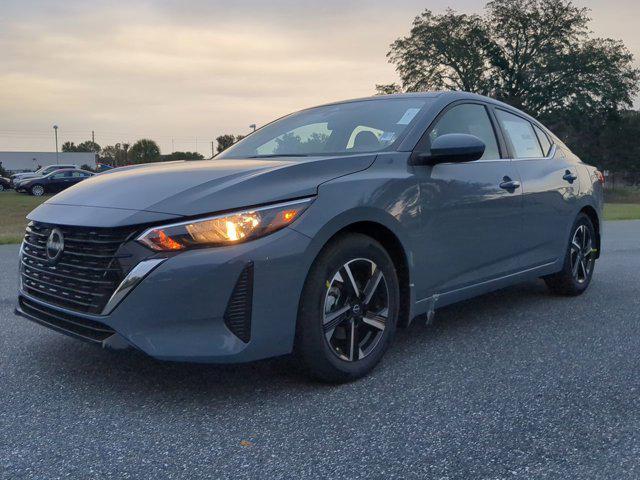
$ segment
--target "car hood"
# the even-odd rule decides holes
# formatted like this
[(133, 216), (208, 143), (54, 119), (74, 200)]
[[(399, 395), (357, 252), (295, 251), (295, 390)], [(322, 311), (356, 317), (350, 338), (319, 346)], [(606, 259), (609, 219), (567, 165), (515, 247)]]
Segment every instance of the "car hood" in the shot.
[(54, 211), (53, 206), (73, 206), (100, 209), (105, 208), (151, 212), (173, 216), (191, 216), (263, 204), (300, 197), (315, 195), (320, 184), (338, 177), (368, 168), (374, 162), (375, 154), (324, 157), (251, 159), (223, 159), (217, 160), (169, 162), (120, 168), (103, 173), (81, 182), (50, 199), (32, 213), (28, 218), (41, 220), (41, 213)]
[(31, 173), (23, 173), (21, 174), (17, 174), (12, 177), (14, 180), (14, 181), (27, 179), (30, 178), (34, 178), (40, 176), (39, 174)]
[(45, 177), (39, 176), (31, 176), (29, 177), (25, 177), (14, 179), (14, 184), (26, 184), (31, 181), (40, 180)]

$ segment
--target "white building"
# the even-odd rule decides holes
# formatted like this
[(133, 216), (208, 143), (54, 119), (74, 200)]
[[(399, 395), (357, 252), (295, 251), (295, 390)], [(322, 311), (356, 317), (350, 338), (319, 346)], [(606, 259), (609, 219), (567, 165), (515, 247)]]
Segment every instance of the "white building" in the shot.
[(79, 166), (87, 165), (94, 169), (96, 165), (96, 154), (91, 152), (61, 152), (57, 154), (57, 158), (55, 152), (28, 152), (24, 151), (14, 152), (4, 152), (0, 151), (0, 165), (6, 170), (12, 173), (31, 171), (36, 170), (41, 167), (58, 164), (71, 164)]

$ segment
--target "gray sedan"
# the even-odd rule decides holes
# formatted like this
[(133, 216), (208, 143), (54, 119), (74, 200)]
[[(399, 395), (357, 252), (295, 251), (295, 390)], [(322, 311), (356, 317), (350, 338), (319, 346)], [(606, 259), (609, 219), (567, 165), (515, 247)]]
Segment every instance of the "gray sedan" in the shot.
[(51, 198), (31, 213), (21, 252), (21, 285), (16, 313), (60, 332), (110, 348), (134, 347), (158, 359), (203, 362), (242, 362), (290, 354), (316, 378), (337, 383), (362, 377), (377, 364), (392, 342), (396, 329), (419, 317), (428, 319), (440, 307), (519, 282), (542, 276), (554, 294), (579, 295), (589, 286), (600, 251), (603, 176), (593, 167), (585, 164), (541, 123), (510, 106), (485, 97), (460, 92), (393, 95), (341, 102), (300, 111), (270, 123), (211, 160), (175, 162), (117, 169), (88, 179)]

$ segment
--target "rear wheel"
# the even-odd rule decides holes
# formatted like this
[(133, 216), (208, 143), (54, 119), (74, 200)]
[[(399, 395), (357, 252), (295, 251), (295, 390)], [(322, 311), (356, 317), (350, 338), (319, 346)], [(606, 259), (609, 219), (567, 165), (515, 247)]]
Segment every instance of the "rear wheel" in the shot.
[(45, 191), (43, 186), (39, 185), (33, 185), (35, 186), (31, 187), (30, 192), (33, 196), (41, 196), (43, 195)]
[(595, 265), (596, 253), (595, 247), (596, 237), (594, 226), (590, 218), (586, 215), (581, 213), (577, 218), (573, 226), (562, 270), (556, 274), (549, 276), (544, 279), (551, 292), (562, 295), (574, 296), (582, 294), (588, 287), (592, 278)]
[(4, 184), (0, 183), (0, 192), (2, 192), (6, 189), (5, 188)]
[(320, 254), (313, 265), (304, 286), (298, 317), (296, 339), (296, 353), (312, 376), (321, 380), (331, 382), (344, 382), (359, 378), (371, 371), (380, 360), (393, 339), (397, 323), (399, 302), (399, 286), (393, 262), (383, 247), (372, 238), (359, 234), (349, 234), (330, 243)]

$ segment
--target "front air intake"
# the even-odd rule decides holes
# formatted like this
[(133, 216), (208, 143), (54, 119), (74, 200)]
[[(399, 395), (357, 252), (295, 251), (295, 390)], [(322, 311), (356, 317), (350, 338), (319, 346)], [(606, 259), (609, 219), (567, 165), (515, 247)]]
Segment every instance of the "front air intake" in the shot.
[(240, 274), (227, 305), (224, 317), (225, 324), (229, 330), (245, 343), (248, 343), (251, 337), (251, 323), (254, 267), (253, 263), (249, 263)]

